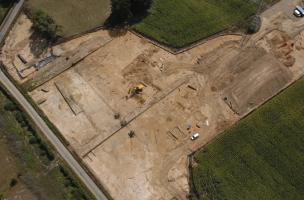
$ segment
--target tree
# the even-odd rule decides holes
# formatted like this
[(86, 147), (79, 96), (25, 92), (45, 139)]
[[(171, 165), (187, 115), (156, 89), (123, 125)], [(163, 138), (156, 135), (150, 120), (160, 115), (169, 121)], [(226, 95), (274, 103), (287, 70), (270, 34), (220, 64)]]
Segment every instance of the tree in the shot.
[(109, 23), (113, 25), (122, 23), (127, 22), (142, 15), (147, 12), (147, 11), (151, 4), (152, 0), (112, 0), (112, 13), (109, 19)]
[(112, 16), (114, 16), (116, 22), (120, 23), (124, 21), (127, 20), (132, 17), (132, 13), (130, 9), (131, 8), (131, 4), (130, 0), (112, 0)]
[(253, 16), (248, 24), (247, 31), (247, 33), (252, 34), (253, 34), (259, 31), (259, 30), (261, 26), (261, 20), (259, 16), (255, 15), (256, 16)]
[(151, 0), (131, 0), (131, 11), (135, 16), (138, 15), (144, 14), (149, 8), (151, 4)]
[(18, 111), (15, 112), (15, 116), (16, 120), (20, 123), (23, 123), (25, 120), (25, 118), (22, 112), (18, 110)]
[(31, 19), (33, 23), (33, 24), (32, 28), (36, 31), (49, 39), (54, 39), (56, 38), (58, 33), (60, 30), (60, 28), (51, 17), (42, 11), (40, 10), (36, 11), (31, 14)]
[(37, 138), (35, 136), (31, 136), (29, 139), (29, 143), (32, 144), (37, 144), (38, 142)]
[(18, 182), (14, 177), (12, 180), (11, 178), (10, 187), (14, 187)]
[(15, 111), (17, 108), (16, 104), (11, 101), (10, 101), (4, 105), (4, 109), (7, 111)]

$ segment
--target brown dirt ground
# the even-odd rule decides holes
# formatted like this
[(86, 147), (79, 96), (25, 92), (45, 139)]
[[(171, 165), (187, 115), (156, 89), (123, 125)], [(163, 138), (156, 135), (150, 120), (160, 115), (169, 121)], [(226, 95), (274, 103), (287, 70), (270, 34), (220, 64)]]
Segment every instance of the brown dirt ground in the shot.
[[(304, 35), (303, 31), (304, 19), (295, 19), (290, 12), (297, 1), (282, 1), (262, 14), (263, 25), (257, 34), (245, 37), (233, 36), (224, 36), (214, 39), (181, 54), (173, 55), (128, 32), (114, 36), (105, 30), (99, 31), (57, 46), (52, 50), (61, 51), (76, 48), (82, 42), (94, 37), (111, 35), (113, 40), (68, 70), (36, 89), (30, 94), (44, 112), (60, 131), (96, 177), (110, 193), (114, 199), (145, 199), (150, 200), (185, 199), (189, 191), (187, 163), (187, 155), (213, 139), (221, 132), (235, 123), (244, 116), (303, 75)], [(141, 94), (130, 97), (130, 89), (142, 82), (146, 86)], [(199, 139), (191, 142), (190, 137), (195, 132), (201, 133)], [(135, 136), (130, 139), (129, 132), (134, 130)], [(5, 46), (4, 49), (14, 49), (14, 46)], [(17, 51), (12, 51), (12, 56)]]
[[(194, 143), (189, 140), (192, 133), (197, 132), (203, 134), (201, 139), (210, 137), (209, 130), (222, 130), (219, 124), (227, 125), (232, 123), (232, 119), (237, 118), (227, 107), (223, 101), (213, 101), (213, 93), (206, 85), (205, 77), (190, 70), (182, 70), (171, 73), (166, 72), (173, 63), (184, 63), (192, 66), (205, 54), (214, 50), (228, 41), (238, 41), (241, 37), (231, 36), (221, 37), (197, 48), (176, 56), (156, 47), (128, 32), (126, 35), (117, 38), (66, 72), (33, 91), (31, 95), (37, 101), (42, 98), (47, 100), (39, 106), (59, 129), (84, 160), (93, 172), (105, 185), (115, 199), (133, 199), (170, 198), (174, 196), (183, 198), (188, 191), (187, 174), (187, 156), (200, 142)], [(63, 85), (68, 96), (81, 108), (82, 112), (76, 115), (74, 113), (56, 88), (54, 82)], [(145, 83), (145, 87), (142, 94), (129, 98), (129, 89), (139, 83)], [(135, 130), (135, 137), (130, 139), (127, 133), (131, 130)], [(120, 123), (125, 120), (129, 123), (123, 129)], [(114, 118), (115, 113), (121, 114), (119, 119)], [(190, 89), (188, 85), (195, 87), (197, 91)], [(190, 124), (192, 129), (187, 130)], [(44, 93), (41, 89), (49, 91)], [(181, 164), (176, 166), (176, 161)], [(212, 111), (214, 107), (219, 109)], [(167, 184), (169, 178), (171, 184)], [(165, 179), (159, 178), (169, 176)]]

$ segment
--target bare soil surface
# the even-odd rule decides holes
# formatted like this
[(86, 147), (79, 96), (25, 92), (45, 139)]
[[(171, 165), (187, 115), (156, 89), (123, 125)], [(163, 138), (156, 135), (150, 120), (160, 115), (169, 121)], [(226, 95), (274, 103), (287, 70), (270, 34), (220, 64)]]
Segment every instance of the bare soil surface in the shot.
[[(115, 199), (154, 199), (169, 199), (175, 196), (182, 198), (188, 193), (187, 172), (187, 155), (196, 148), (199, 142), (192, 143), (189, 138), (195, 132), (201, 132), (202, 138), (211, 136), (206, 133), (208, 128), (221, 130), (235, 118), (234, 114), (221, 99), (213, 102), (213, 93), (206, 85), (206, 78), (202, 75), (190, 70), (180, 70), (170, 74), (169, 70), (175, 62), (181, 65), (195, 65), (204, 54), (211, 52), (228, 42), (238, 41), (242, 38), (238, 36), (227, 36), (215, 39), (195, 49), (175, 56), (129, 33), (122, 36), (114, 38), (110, 43), (98, 50), (70, 69), (33, 91), (30, 95), (38, 102), (43, 102), (40, 106), (50, 119), (60, 130), (73, 147), (84, 160), (92, 171), (106, 187)], [(131, 90), (141, 83), (145, 85), (142, 93), (132, 96)], [(59, 84), (64, 90), (64, 97), (54, 83)], [(128, 134), (132, 129), (135, 133), (135, 138), (130, 138)], [(218, 120), (222, 127), (217, 127)], [(75, 104), (77, 109), (81, 111), (75, 112)], [(215, 107), (217, 111), (211, 111)], [(120, 116), (115, 119), (116, 114)]]
[[(283, 0), (262, 14), (263, 25), (257, 34), (243, 37), (228, 35), (213, 39), (197, 47), (177, 55), (171, 54), (128, 32), (116, 35), (105, 30), (90, 34), (52, 48), (56, 52), (65, 52), (79, 47), (83, 41), (111, 36), (113, 40), (84, 58), (68, 69), (29, 93), (43, 111), (59, 130), (93, 173), (115, 199), (145, 199), (150, 200), (185, 199), (189, 191), (187, 155), (209, 142), (240, 119), (299, 78), (304, 74), (303, 62), (304, 44), (304, 19), (292, 17), (292, 10), (298, 1)], [(6, 52), (5, 56), (11, 58), (18, 52), (17, 48), (20, 43), (10, 43), (10, 36), (4, 48)], [(191, 141), (190, 136), (198, 132), (200, 136), (196, 141)], [(143, 86), (142, 91), (135, 91), (138, 86)], [(16, 34), (13, 28), (11, 35)], [(12, 61), (7, 58), (7, 64)], [(8, 65), (9, 72), (12, 68)]]

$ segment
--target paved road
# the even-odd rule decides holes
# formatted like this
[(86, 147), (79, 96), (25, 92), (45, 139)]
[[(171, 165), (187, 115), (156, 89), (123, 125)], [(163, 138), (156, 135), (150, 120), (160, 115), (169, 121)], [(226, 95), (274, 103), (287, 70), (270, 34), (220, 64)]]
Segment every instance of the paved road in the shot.
[(47, 138), (53, 145), (57, 151), (62, 157), (69, 165), (93, 194), (97, 200), (107, 200), (106, 196), (105, 196), (94, 182), (84, 170), (81, 166), (74, 158), (72, 155), (57, 137), (50, 129), (44, 121), (30, 104), (12, 82), (8, 79), (4, 73), (0, 69), (0, 81), (4, 86), (10, 93), (20, 104), (33, 120), (34, 122), (44, 134)]
[[(32, 119), (35, 123), (61, 156), (69, 165), (71, 168), (79, 177), (87, 187), (90, 190), (97, 200), (107, 200), (106, 197), (95, 183), (78, 162), (77, 162), (73, 156), (51, 130), (40, 116), (35, 110), (32, 106), (15, 86), (6, 76), (0, 69), (0, 81), (3, 85), (10, 93), (19, 103)], [(19, 12), (22, 7), (24, 0), (20, 0), (10, 12), (3, 22), (0, 28), (0, 44), (4, 40), (6, 35), (15, 19), (18, 15)]]
[(19, 2), (10, 10), (8, 14), (3, 21), (3, 22), (0, 27), (0, 44), (5, 38), (5, 37), (14, 21), (18, 15), (21, 10), (24, 3), (24, 0), (19, 0)]

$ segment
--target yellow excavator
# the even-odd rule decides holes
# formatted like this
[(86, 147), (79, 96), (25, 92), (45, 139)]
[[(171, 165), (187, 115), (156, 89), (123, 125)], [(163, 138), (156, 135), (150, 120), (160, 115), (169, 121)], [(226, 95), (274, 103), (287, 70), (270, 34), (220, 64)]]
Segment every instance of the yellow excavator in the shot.
[(140, 83), (136, 85), (130, 89), (128, 93), (129, 93), (130, 96), (128, 97), (130, 98), (136, 95), (138, 95), (142, 93), (144, 88), (146, 87), (146, 85), (142, 83)]

